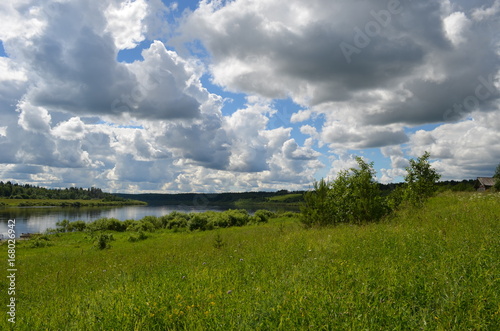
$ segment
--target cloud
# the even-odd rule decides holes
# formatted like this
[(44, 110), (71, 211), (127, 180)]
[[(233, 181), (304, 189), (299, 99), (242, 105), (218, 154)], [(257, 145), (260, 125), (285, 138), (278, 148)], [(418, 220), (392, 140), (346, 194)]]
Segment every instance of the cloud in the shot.
[(79, 117), (72, 117), (67, 121), (59, 123), (53, 130), (52, 128), (52, 134), (57, 137), (61, 139), (68, 140), (80, 140), (84, 137), (85, 133), (85, 126)]
[[(450, 1), (324, 0), (272, 0), (201, 1), (196, 10), (180, 13), (173, 4), (168, 7), (159, 0), (49, 1), (16, 0), (0, 4), (0, 38), (8, 57), (0, 57), (0, 172), (2, 176), (55, 186), (99, 186), (112, 191), (161, 190), (210, 192), (236, 190), (304, 189), (319, 173), (334, 176), (339, 171), (356, 165), (352, 153), (369, 148), (381, 148), (382, 154), (391, 164), (380, 170), (381, 182), (400, 179), (409, 159), (429, 149), (445, 178), (484, 175), (498, 162), (498, 117), (500, 89), (498, 0), (483, 2)], [(226, 92), (242, 92), (247, 104), (228, 105)], [(138, 56), (131, 64), (117, 61), (119, 51), (127, 49)], [(432, 128), (415, 132), (415, 127), (434, 122)], [(289, 107), (275, 99), (289, 99), (297, 105)], [(219, 91), (212, 83), (223, 89), (220, 97), (206, 88)], [(320, 154), (314, 146), (331, 148)]]
[(20, 113), (18, 124), (25, 130), (37, 133), (46, 133), (50, 131), (50, 127), (51, 117), (49, 113), (46, 108), (40, 107), (36, 107), (24, 101), (20, 102), (18, 110)]
[(466, 37), (463, 36), (463, 33), (469, 29), (471, 23), (470, 21), (463, 12), (455, 12), (450, 15), (443, 20), (446, 35), (454, 45), (458, 45), (466, 41)]
[(107, 21), (107, 26), (105, 32), (110, 32), (113, 36), (115, 43), (116, 49), (132, 49), (136, 47), (138, 43), (144, 40), (147, 27), (140, 23), (146, 18), (148, 5), (144, 0), (137, 0), (135, 1), (130, 1), (111, 3), (106, 10), (105, 14)]
[[(36, 16), (37, 33), (25, 34), (23, 29), (15, 30), (18, 24), (7, 26), (1, 37), (13, 63), (22, 65), (23, 70), (17, 79), (24, 79), (23, 74), (27, 76), (31, 84), (23, 99), (25, 103), (37, 107), (66, 112), (79, 116), (98, 115), (111, 115), (120, 116), (127, 114), (136, 118), (151, 118), (162, 119), (191, 118), (199, 116), (201, 104), (207, 93), (198, 80), (201, 73), (194, 63), (180, 58), (174, 51), (167, 51), (162, 41), (155, 41), (143, 53), (144, 60), (129, 64), (116, 62), (119, 49), (131, 48), (144, 39), (149, 26), (159, 19), (149, 6), (162, 11), (158, 1), (153, 1), (149, 4), (143, 1), (128, 2), (106, 1), (93, 3), (79, 1), (73, 2), (50, 2), (38, 8), (34, 3), (24, 3), (31, 10), (22, 10), (18, 7), (11, 6), (7, 10), (14, 12), (19, 21)], [(6, 60), (1, 60), (0, 66), (6, 66)]]
[[(306, 4), (299, 0), (253, 1), (232, 1), (223, 5), (218, 2), (202, 2), (197, 10), (186, 17), (181, 26), (178, 43), (199, 39), (211, 55), (210, 69), (214, 83), (228, 90), (260, 95), (267, 98), (284, 98), (289, 96), (297, 103), (309, 109), (292, 114), (292, 123), (308, 120), (312, 112), (324, 114), (331, 119), (324, 124), (322, 135), (326, 143), (345, 143), (353, 149), (388, 146), (408, 141), (403, 128), (424, 124), (452, 121), (465, 116), (473, 110), (489, 111), (491, 105), (500, 95), (496, 93), (452, 118), (448, 116), (457, 102), (461, 103), (475, 92), (480, 80), (498, 72), (499, 53), (493, 41), (499, 41), (494, 27), (499, 27), (493, 13), (498, 3), (487, 9), (475, 8), (469, 4), (463, 11), (451, 11), (452, 6), (444, 1), (395, 2), (397, 6), (391, 5), (386, 1), (311, 1)], [(346, 42), (357, 49), (348, 61), (340, 45)], [(475, 24), (468, 16), (470, 12), (489, 24)]]
[(442, 125), (431, 131), (425, 131), (421, 130), (412, 135), (409, 144), (413, 155), (418, 156), (422, 155), (424, 151), (429, 151), (433, 159), (439, 160), (434, 164), (440, 173), (444, 174), (444, 179), (454, 179), (475, 178), (481, 176), (492, 176), (494, 170), (500, 159), (500, 134), (498, 130), (500, 126), (500, 116), (498, 112), (485, 113), (479, 112), (474, 112), (469, 120)]
[(488, 19), (496, 15), (500, 12), (500, 2), (499, 0), (495, 0), (495, 1), (491, 7), (482, 6), (481, 8), (475, 8), (472, 13), (472, 17), (476, 20), (479, 21), (483, 20)]

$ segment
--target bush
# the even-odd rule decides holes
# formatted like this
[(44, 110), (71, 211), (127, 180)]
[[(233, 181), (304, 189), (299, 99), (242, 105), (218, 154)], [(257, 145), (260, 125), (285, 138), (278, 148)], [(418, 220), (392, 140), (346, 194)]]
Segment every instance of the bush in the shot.
[(188, 227), (190, 231), (198, 230), (205, 231), (209, 220), (208, 219), (207, 215), (200, 213), (196, 213), (192, 214), (189, 221), (188, 222)]
[(307, 192), (304, 197), (305, 204), (301, 209), (301, 221), (306, 227), (332, 225), (345, 222), (359, 224), (370, 221), (376, 221), (382, 218), (388, 211), (386, 204), (382, 198), (378, 184), (374, 180), (375, 171), (373, 169), (373, 163), (368, 164), (362, 158), (357, 157), (358, 168), (352, 168), (348, 170), (341, 171), (333, 182), (329, 183), (322, 179), (318, 182), (314, 182), (314, 191)]
[(33, 239), (29, 241), (28, 246), (30, 248), (38, 248), (51, 246), (53, 245), (46, 236), (42, 236), (40, 237), (36, 237)]
[(118, 220), (119, 219), (113, 218), (101, 218), (93, 222), (86, 224), (86, 229), (91, 232), (99, 231), (103, 231), (107, 230), (111, 231), (124, 232), (127, 228), (125, 223)]
[(140, 232), (154, 232), (156, 229), (155, 225), (149, 221), (146, 221), (143, 219), (139, 221), (135, 221), (131, 223), (130, 223), (126, 229), (127, 231)]
[(269, 219), (275, 216), (275, 213), (272, 212), (267, 210), (258, 210), (254, 213), (253, 218), (253, 220), (257, 223), (266, 223), (270, 220)]
[(111, 248), (110, 242), (115, 240), (112, 234), (100, 233), (96, 238), (96, 240), (94, 246), (95, 247), (100, 250), (107, 249)]
[(386, 200), (386, 204), (389, 210), (392, 211), (397, 210), (404, 200), (405, 189), (401, 186), (397, 186), (387, 197)]
[(405, 191), (404, 196), (407, 201), (414, 206), (419, 207), (423, 205), (431, 196), (433, 196), (436, 190), (435, 184), (441, 176), (433, 169), (429, 163), (430, 154), (426, 152), (416, 160), (410, 159), (410, 166), (406, 168), (407, 174), (405, 177)]
[(67, 229), (69, 232), (78, 231), (82, 232), (83, 231), (86, 229), (86, 225), (88, 225), (83, 221), (80, 220), (76, 221), (70, 222), (67, 228)]
[(234, 210), (230, 209), (221, 213), (227, 215), (229, 222), (229, 226), (241, 226), (246, 225), (249, 221), (249, 215), (247, 211), (243, 209)]
[(69, 220), (65, 219), (56, 223), (57, 231), (60, 232), (68, 232), (69, 230), (70, 224)]
[(145, 217), (141, 219), (141, 221), (147, 222), (152, 224), (155, 229), (159, 229), (164, 228), (163, 223), (161, 219), (155, 216), (145, 216)]
[(171, 229), (187, 228), (188, 224), (188, 219), (183, 217), (177, 216), (173, 219), (169, 220), (169, 221), (166, 226), (166, 228)]
[(301, 208), (301, 221), (306, 227), (310, 227), (314, 225), (326, 225), (330, 223), (331, 217), (330, 213), (331, 213), (330, 203), (328, 194), (330, 190), (330, 183), (322, 179), (318, 182), (317, 180), (313, 185), (315, 190), (306, 192), (304, 195), (304, 204)]
[(147, 239), (148, 237), (143, 231), (139, 231), (138, 235), (137, 236), (133, 235), (129, 236), (128, 241), (131, 242), (135, 242)]

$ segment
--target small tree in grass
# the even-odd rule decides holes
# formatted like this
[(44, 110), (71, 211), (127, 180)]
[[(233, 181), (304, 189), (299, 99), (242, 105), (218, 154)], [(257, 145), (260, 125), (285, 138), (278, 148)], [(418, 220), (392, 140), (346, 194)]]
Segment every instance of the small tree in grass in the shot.
[(410, 161), (410, 166), (406, 168), (407, 174), (405, 177), (405, 189), (404, 196), (407, 201), (415, 206), (422, 206), (428, 198), (434, 195), (436, 189), (434, 184), (442, 177), (431, 166), (429, 162), (430, 152), (426, 152), (416, 160), (412, 159)]
[(385, 214), (387, 209), (381, 196), (379, 187), (374, 178), (375, 172), (373, 167), (373, 163), (367, 163), (360, 157), (355, 157), (358, 164), (358, 168), (352, 168), (348, 171), (342, 171), (332, 185), (332, 189), (330, 193), (333, 211), (337, 222), (346, 222), (358, 224), (371, 221), (378, 221)]

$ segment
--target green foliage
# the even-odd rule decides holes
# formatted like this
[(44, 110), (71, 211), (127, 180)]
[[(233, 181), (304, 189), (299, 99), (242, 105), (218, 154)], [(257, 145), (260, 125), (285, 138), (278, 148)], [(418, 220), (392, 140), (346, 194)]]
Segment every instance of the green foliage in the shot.
[(380, 194), (379, 185), (374, 181), (375, 172), (373, 168), (373, 162), (369, 164), (365, 162), (362, 158), (358, 157), (356, 159), (359, 168), (351, 168), (349, 173), (341, 172), (339, 183), (334, 182), (331, 193), (337, 222), (347, 221), (351, 223), (359, 224), (371, 221), (378, 221), (386, 212), (384, 202)]
[(304, 195), (304, 204), (301, 208), (301, 222), (307, 227), (311, 227), (318, 224), (320, 226), (329, 224), (332, 220), (331, 209), (331, 204), (329, 194), (330, 188), (330, 184), (322, 178), (320, 181), (315, 181), (313, 185), (314, 190), (306, 192)]
[(136, 234), (138, 235), (130, 235), (128, 239), (129, 242), (135, 242), (144, 240), (148, 238), (148, 236), (142, 231), (140, 231)]
[[(59, 232), (70, 232), (77, 231), (81, 232), (85, 230), (87, 226), (85, 222), (80, 220), (71, 222), (65, 219), (56, 223), (56, 230)], [(106, 228), (102, 228), (104, 229), (97, 229), (100, 230), (106, 230)], [(112, 229), (107, 229), (110, 230)]]
[(405, 177), (405, 199), (414, 206), (420, 207), (435, 193), (436, 189), (435, 185), (441, 176), (431, 166), (429, 162), (430, 153), (426, 152), (416, 160), (412, 159), (410, 161), (410, 166), (406, 168), (407, 174)]
[(111, 248), (110, 242), (115, 240), (112, 234), (104, 233), (100, 233), (95, 237), (94, 247), (100, 250), (108, 249)]
[(403, 202), (404, 201), (405, 193), (405, 188), (402, 186), (397, 186), (394, 190), (390, 192), (386, 199), (386, 204), (388, 209), (392, 211), (394, 211), (398, 209)]
[(259, 224), (260, 223), (266, 223), (268, 222), (270, 218), (275, 217), (275, 213), (271, 211), (260, 209), (261, 210), (257, 210), (250, 219), (251, 222)]
[(214, 239), (213, 246), (214, 248), (219, 249), (220, 249), (226, 246), (226, 244), (222, 238), (219, 232), (218, 231)]
[(69, 220), (65, 219), (56, 223), (56, 227), (59, 232), (68, 232), (69, 230), (69, 224), (70, 224)]
[(494, 188), (496, 192), (500, 192), (500, 163), (499, 163), (495, 171), (493, 178), (497, 179), (496, 180), (494, 187)]
[(378, 184), (374, 180), (375, 172), (373, 168), (373, 163), (369, 164), (365, 162), (362, 158), (357, 157), (358, 168), (351, 168), (349, 171), (345, 170), (341, 171), (333, 182), (329, 183), (323, 180), (314, 183), (314, 191), (308, 192), (304, 195), (305, 204), (302, 208), (302, 222), (306, 227), (317, 226), (333, 225), (341, 223), (347, 223), (360, 224), (366, 222), (380, 220), (387, 212), (387, 208), (384, 201), (381, 196)]
[(97, 220), (86, 225), (86, 230), (90, 232), (103, 231), (110, 230), (108, 231), (113, 231), (122, 232), (127, 230), (125, 223), (115, 218), (101, 218)]
[(208, 223), (208, 218), (206, 214), (202, 213), (196, 213), (191, 216), (189, 221), (188, 222), (188, 227), (190, 231), (198, 230), (205, 231)]
[(49, 237), (46, 235), (36, 235), (28, 241), (28, 247), (31, 248), (38, 248), (52, 246), (53, 244), (52, 242), (51, 244)]
[(85, 231), (86, 227), (87, 224), (83, 221), (81, 220), (76, 221), (70, 222), (67, 228), (68, 231), (71, 232), (76, 231), (80, 232)]
[(138, 221), (134, 221), (127, 223), (126, 231), (133, 232), (155, 232), (156, 228), (154, 224), (148, 220), (142, 219)]

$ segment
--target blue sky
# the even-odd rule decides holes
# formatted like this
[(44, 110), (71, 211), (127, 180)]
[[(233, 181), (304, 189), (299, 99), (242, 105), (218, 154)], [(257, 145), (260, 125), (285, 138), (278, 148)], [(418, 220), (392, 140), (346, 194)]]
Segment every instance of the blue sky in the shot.
[(5, 57), (8, 55), (5, 52), (5, 50), (3, 46), (3, 44), (0, 40), (0, 57)]
[(401, 182), (409, 159), (430, 151), (433, 165), (445, 179), (459, 180), (491, 175), (500, 161), (499, 66), (499, 29), (500, 0), (476, 2), (454, 1), (398, 1), (390, 7), (386, 0), (352, 2), (347, 0), (303, 2), (299, 0), (169, 1), (151, 0), (86, 2), (50, 0), (43, 3), (15, 0), (0, 9), (0, 179), (51, 187), (97, 186), (111, 192), (207, 192), (308, 189), (315, 179), (334, 178), (339, 171), (355, 166), (355, 155), (374, 163), (378, 182)]

